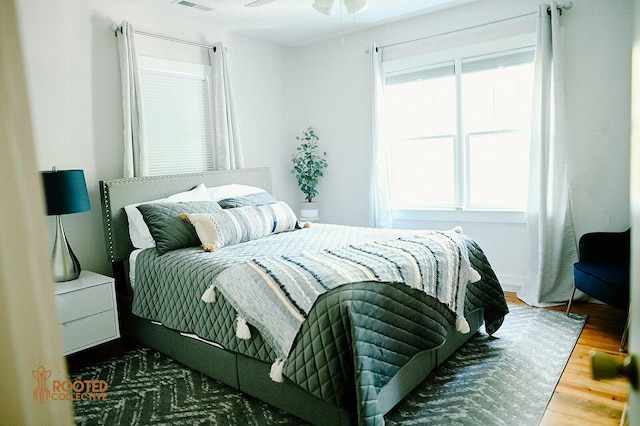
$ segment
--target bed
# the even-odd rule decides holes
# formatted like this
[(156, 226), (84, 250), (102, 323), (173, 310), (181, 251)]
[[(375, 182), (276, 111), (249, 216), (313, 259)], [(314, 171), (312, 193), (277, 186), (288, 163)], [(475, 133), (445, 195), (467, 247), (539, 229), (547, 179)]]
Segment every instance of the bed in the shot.
[[(185, 365), (311, 423), (331, 425), (382, 424), (387, 413), (483, 325), (490, 335), (500, 327), (508, 308), (496, 276), (478, 244), (458, 231), (423, 233), (317, 224), (307, 227), (289, 224), (291, 213), (274, 213), (277, 200), (244, 203), (254, 195), (230, 197), (234, 203), (222, 213), (207, 211), (214, 202), (166, 201), (168, 196), (204, 188), (253, 187), (271, 194), (271, 176), (268, 167), (238, 170), (100, 181), (106, 247), (116, 281), (122, 334), (171, 357)], [(196, 230), (197, 242), (175, 248), (161, 244), (163, 236), (155, 229), (156, 246), (140, 250), (133, 246), (127, 213), (133, 206), (152, 222), (160, 206), (164, 216), (155, 217), (158, 228), (188, 227), (191, 240)], [(272, 230), (262, 234), (251, 227), (252, 236), (237, 236), (237, 243), (214, 241), (214, 247), (203, 243), (208, 237), (197, 222), (205, 216), (219, 227), (221, 218), (245, 217), (249, 209), (256, 218), (274, 217)], [(313, 261), (330, 270), (336, 260), (352, 269), (336, 277), (321, 279), (309, 265)], [(425, 291), (431, 281), (440, 280), (449, 273), (456, 276), (458, 286), (437, 284), (432, 291), (449, 292), (445, 303)], [(298, 289), (303, 281), (321, 282), (324, 290), (309, 295)], [(420, 256), (426, 258), (420, 266), (402, 270), (398, 258), (414, 260)], [(288, 316), (275, 312), (274, 303), (288, 303), (281, 294), (289, 296)], [(433, 255), (446, 242), (458, 256)], [(429, 279), (422, 275), (426, 262), (438, 263)], [(378, 270), (363, 268), (365, 257), (380, 263)], [(398, 277), (415, 276), (421, 287), (402, 282)], [(406, 246), (420, 246), (422, 255), (408, 255)], [(265, 290), (260, 282), (271, 283), (277, 290)], [(432, 244), (434, 238), (439, 240), (436, 250)], [(163, 198), (164, 203), (148, 203)], [(187, 213), (177, 214), (188, 205)], [(263, 292), (246, 296), (252, 290)]]

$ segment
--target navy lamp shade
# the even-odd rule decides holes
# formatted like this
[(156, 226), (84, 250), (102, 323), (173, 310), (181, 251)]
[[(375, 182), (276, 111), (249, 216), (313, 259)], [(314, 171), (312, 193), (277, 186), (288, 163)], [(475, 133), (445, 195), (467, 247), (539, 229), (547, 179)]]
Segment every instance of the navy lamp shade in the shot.
[(53, 277), (56, 282), (68, 281), (78, 278), (81, 268), (77, 258), (71, 249), (65, 234), (60, 215), (83, 212), (91, 209), (86, 183), (83, 170), (58, 170), (54, 167), (52, 171), (41, 171), (46, 202), (47, 214), (56, 216), (56, 234), (51, 258)]

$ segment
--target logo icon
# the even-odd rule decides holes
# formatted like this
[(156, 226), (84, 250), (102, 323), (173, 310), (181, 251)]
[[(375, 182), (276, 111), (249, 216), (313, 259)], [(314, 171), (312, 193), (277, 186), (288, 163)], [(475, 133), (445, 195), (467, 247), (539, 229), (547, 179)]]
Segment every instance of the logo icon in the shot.
[(45, 369), (43, 365), (40, 365), (37, 370), (32, 370), (32, 376), (37, 380), (37, 385), (33, 393), (33, 398), (38, 401), (42, 404), (50, 398), (50, 391), (46, 385), (46, 381), (51, 377), (53, 371)]

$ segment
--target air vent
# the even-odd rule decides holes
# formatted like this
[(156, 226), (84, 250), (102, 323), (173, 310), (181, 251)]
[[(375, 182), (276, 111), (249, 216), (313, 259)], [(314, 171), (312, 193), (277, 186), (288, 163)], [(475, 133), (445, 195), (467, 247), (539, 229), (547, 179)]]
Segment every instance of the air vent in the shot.
[(188, 1), (184, 0), (179, 0), (172, 3), (177, 4), (187, 7), (199, 10), (206, 12), (212, 11), (214, 9), (213, 8), (203, 5)]

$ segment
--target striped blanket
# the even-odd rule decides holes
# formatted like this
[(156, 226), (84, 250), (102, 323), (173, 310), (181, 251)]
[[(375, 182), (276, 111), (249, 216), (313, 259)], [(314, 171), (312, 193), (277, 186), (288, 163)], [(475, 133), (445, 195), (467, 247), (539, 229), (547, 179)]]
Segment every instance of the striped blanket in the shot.
[(425, 231), (409, 236), (335, 248), (289, 255), (259, 257), (231, 266), (218, 275), (214, 282), (201, 298), (206, 302), (215, 302), (215, 290), (219, 290), (239, 314), (237, 336), (241, 338), (251, 338), (246, 322), (255, 327), (272, 347), (279, 358), (278, 363), (286, 359), (297, 333), (318, 296), (340, 285), (357, 282), (404, 283), (413, 288), (418, 289), (446, 304), (458, 317), (458, 330), (468, 333), (468, 326), (464, 317), (464, 301), (467, 282), (479, 280), (479, 274), (471, 268), (465, 242), (457, 231)]

